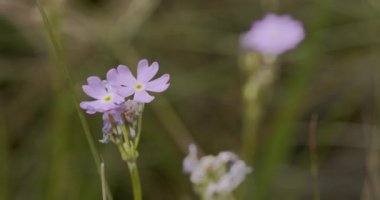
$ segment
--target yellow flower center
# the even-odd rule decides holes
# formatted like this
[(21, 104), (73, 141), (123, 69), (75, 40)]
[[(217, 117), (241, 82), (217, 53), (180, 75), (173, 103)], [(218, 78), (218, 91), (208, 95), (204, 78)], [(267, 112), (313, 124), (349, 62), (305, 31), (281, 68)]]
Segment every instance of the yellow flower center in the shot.
[(134, 89), (137, 91), (143, 90), (144, 89), (144, 85), (140, 83), (136, 83), (138, 84), (135, 84)]
[(107, 103), (111, 101), (112, 100), (112, 96), (109, 95), (105, 97), (104, 96), (103, 101)]

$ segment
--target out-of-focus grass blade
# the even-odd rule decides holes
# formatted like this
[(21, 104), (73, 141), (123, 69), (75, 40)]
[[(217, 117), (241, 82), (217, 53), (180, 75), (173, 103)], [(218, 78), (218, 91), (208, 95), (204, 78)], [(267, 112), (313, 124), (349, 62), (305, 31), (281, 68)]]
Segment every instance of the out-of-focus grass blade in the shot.
[(5, 120), (1, 113), (0, 118), (0, 200), (5, 200), (10, 199), (9, 196), (9, 188), (10, 190), (9, 183), (9, 170), (10, 160), (8, 150), (9, 145), (8, 144), (8, 140), (5, 122)]
[[(44, 24), (46, 30), (53, 47), (54, 51), (55, 59), (57, 67), (64, 75), (67, 84), (69, 84), (71, 92), (71, 96), (73, 97), (73, 102), (77, 111), (79, 117), (88, 143), (90, 148), (90, 150), (99, 174), (100, 176), (100, 159), (99, 154), (96, 148), (94, 140), (92, 137), (89, 127), (85, 119), (83, 112), (80, 110), (78, 102), (76, 97), (74, 84), (72, 80), (67, 66), (65, 62), (63, 50), (60, 39), (59, 35), (53, 25), (50, 21), (48, 16), (38, 0), (36, 2)], [(109, 191), (108, 194), (108, 198), (111, 200), (113, 199)]]
[(317, 144), (317, 137), (316, 133), (318, 120), (318, 115), (314, 114), (311, 119), (309, 127), (309, 145), (310, 165), (311, 173), (313, 180), (312, 179), (313, 188), (313, 192), (314, 200), (320, 200), (320, 191), (318, 173), (318, 163)]
[[(72, 111), (70, 108), (67, 108), (67, 104), (68, 98), (67, 91), (57, 93), (59, 92), (55, 92), (55, 94), (50, 123), (48, 125), (51, 132), (48, 136), (51, 145), (49, 151), (50, 156), (49, 161), (49, 167), (47, 175), (47, 183), (45, 189), (45, 194), (44, 199), (54, 199), (58, 200), (67, 198), (74, 199), (75, 194), (73, 192), (78, 190), (73, 190), (78, 182), (74, 179), (78, 178), (70, 173), (70, 134), (70, 115)], [(57, 86), (61, 85), (58, 81), (53, 85)], [(58, 88), (53, 88), (57, 91)]]
[(104, 162), (102, 162), (100, 167), (101, 169), (101, 181), (102, 185), (101, 183), (102, 187), (102, 198), (103, 200), (107, 200), (107, 188), (106, 184), (107, 184), (106, 180), (105, 171), (105, 167)]

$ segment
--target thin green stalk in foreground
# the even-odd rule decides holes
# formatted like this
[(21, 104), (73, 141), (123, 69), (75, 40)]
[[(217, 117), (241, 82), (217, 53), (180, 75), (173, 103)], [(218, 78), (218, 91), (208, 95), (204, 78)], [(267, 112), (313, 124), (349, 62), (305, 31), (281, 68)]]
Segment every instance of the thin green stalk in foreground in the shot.
[(9, 199), (9, 174), (10, 170), (9, 165), (10, 161), (9, 158), (8, 147), (9, 147), (6, 127), (5, 122), (5, 120), (2, 114), (0, 114), (0, 164), (1, 162), (0, 169), (0, 199), (4, 200)]
[(100, 167), (101, 169), (101, 177), (102, 193), (102, 200), (107, 200), (107, 189), (106, 184), (105, 171), (105, 167), (104, 162), (102, 162)]
[(134, 159), (133, 161), (131, 161), (127, 162), (129, 170), (131, 177), (132, 184), (133, 188), (134, 200), (142, 200), (141, 185), (137, 167), (136, 162)]
[[(101, 175), (100, 168), (101, 161), (100, 160), (99, 154), (96, 148), (94, 140), (91, 135), (89, 127), (81, 110), (80, 110), (78, 102), (75, 93), (75, 88), (66, 64), (65, 62), (64, 55), (61, 43), (58, 34), (54, 29), (50, 21), (48, 16), (39, 1), (37, 0), (36, 3), (40, 14), (43, 20), (44, 26), (47, 32), (49, 38), (52, 44), (54, 51), (56, 64), (58, 68), (62, 71), (69, 85), (72, 92), (73, 101), (83, 129), (85, 134), (86, 139), (90, 148), (91, 153), (97, 168), (98, 174)], [(108, 186), (107, 187), (107, 195), (109, 200), (113, 199)]]
[(314, 114), (310, 122), (309, 129), (309, 146), (310, 160), (310, 164), (312, 179), (314, 200), (320, 200), (320, 191), (318, 177), (318, 157), (316, 149), (317, 140), (316, 133), (317, 126), (318, 116)]

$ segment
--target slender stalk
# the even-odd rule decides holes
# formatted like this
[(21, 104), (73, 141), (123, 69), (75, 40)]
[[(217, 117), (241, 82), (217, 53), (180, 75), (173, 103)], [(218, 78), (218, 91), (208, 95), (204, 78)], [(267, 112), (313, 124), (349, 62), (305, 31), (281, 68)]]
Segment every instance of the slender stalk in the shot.
[(131, 150), (131, 146), (129, 142), (130, 141), (129, 136), (129, 129), (128, 131), (126, 126), (121, 126), (120, 128), (122, 132), (124, 139), (124, 144), (126, 147), (128, 152), (129, 151)]
[[(254, 53), (247, 53), (242, 56), (241, 70), (243, 75), (246, 77), (246, 81), (242, 91), (243, 107), (243, 118), (241, 138), (241, 152), (242, 158), (246, 161), (248, 165), (255, 167), (257, 163), (254, 163), (257, 148), (258, 128), (262, 115), (264, 105), (265, 107), (265, 102), (269, 97), (272, 84), (275, 79), (276, 71), (276, 57), (265, 56)], [(245, 198), (251, 190), (253, 179), (254, 178), (249, 176), (247, 180), (241, 186), (237, 193), (239, 198)]]
[(363, 188), (363, 192), (367, 195), (366, 198), (369, 199), (380, 199), (380, 175), (379, 171), (380, 163), (378, 150), (380, 137), (379, 138), (379, 133), (377, 129), (376, 122), (376, 114), (372, 110), (375, 106), (376, 108), (375, 101), (376, 96), (371, 98), (369, 98), (367, 108), (366, 106), (365, 110), (362, 115), (363, 127), (363, 132), (367, 137), (367, 146), (368, 146), (366, 158), (366, 169), (367, 173), (366, 180), (365, 184)]
[(131, 177), (132, 184), (133, 190), (134, 200), (142, 200), (141, 184), (138, 172), (138, 167), (137, 169), (136, 161), (134, 160), (127, 162), (129, 170)]
[(367, 174), (367, 183), (368, 199), (380, 199), (380, 167), (379, 152), (380, 138), (378, 128), (379, 120), (378, 122), (379, 117), (378, 116), (379, 108), (378, 104), (379, 100), (377, 77), (378, 76), (374, 75), (379, 73), (373, 69), (376, 69), (374, 68), (371, 69), (372, 72), (370, 77), (371, 83), (368, 93), (369, 93), (367, 103), (364, 109), (362, 116), (363, 126), (365, 135), (369, 135), (367, 137), (368, 143), (367, 141), (368, 146), (366, 162)]
[[(49, 18), (44, 9), (38, 0), (35, 0), (40, 14), (43, 20), (43, 22), (49, 38), (52, 44), (54, 50), (56, 63), (58, 68), (62, 71), (72, 92), (73, 101), (83, 129), (87, 141), (93, 158), (97, 168), (98, 173), (100, 176), (100, 163), (101, 163), (98, 151), (97, 151), (94, 140), (91, 135), (90, 129), (84, 116), (79, 106), (78, 101), (75, 94), (75, 89), (74, 84), (72, 80), (67, 66), (65, 62), (63, 50), (58, 34), (54, 29), (51, 22), (50, 22)], [(109, 192), (109, 188), (107, 185), (108, 191), (107, 193), (109, 200), (113, 200), (111, 193)]]
[(128, 156), (124, 148), (123, 143), (119, 142), (118, 144), (117, 142), (117, 146), (119, 151), (122, 158), (122, 160), (127, 161), (128, 161)]
[(318, 178), (318, 156), (316, 150), (316, 142), (317, 144), (316, 133), (318, 117), (315, 113), (311, 119), (309, 127), (309, 146), (310, 164), (310, 168), (312, 176), (313, 192), (314, 200), (320, 200), (320, 190)]
[[(169, 101), (168, 98), (163, 95), (159, 95), (159, 101), (156, 101), (151, 104), (151, 107), (157, 116), (157, 118), (166, 129), (181, 152), (186, 155), (188, 152), (188, 144), (196, 143), (191, 133), (173, 106)], [(198, 145), (198, 150), (201, 155), (203, 151)]]
[(265, 100), (268, 98), (269, 91), (274, 80), (276, 72), (276, 58), (274, 57), (260, 56), (256, 54), (252, 53), (248, 53), (245, 57), (242, 66), (242, 70), (244, 74), (248, 74), (246, 83), (243, 88), (243, 99), (244, 113), (243, 117), (242, 140), (242, 148), (241, 152), (244, 159), (247, 163), (252, 165), (252, 163), (256, 148), (256, 142), (258, 134), (258, 127), (262, 113)]
[(9, 183), (9, 174), (10, 170), (9, 165), (10, 162), (9, 157), (8, 147), (9, 147), (6, 127), (5, 122), (5, 120), (2, 114), (0, 114), (0, 164), (1, 162), (0, 169), (0, 200), (4, 200), (9, 199), (9, 188), (10, 190)]
[[(134, 199), (135, 200), (142, 200), (141, 184), (138, 172), (138, 170), (136, 162), (136, 157), (132, 157), (132, 158), (129, 156), (136, 156), (137, 154), (136, 150), (135, 149), (131, 149), (127, 152), (124, 145), (121, 142), (117, 144), (119, 152), (120, 152), (122, 159), (123, 160), (127, 163), (130, 174), (130, 176), (132, 184)], [(131, 153), (132, 150), (132, 155)]]
[(142, 105), (141, 112), (141, 113), (138, 118), (137, 130), (135, 143), (135, 147), (137, 150), (137, 146), (138, 148), (141, 133), (142, 125), (143, 114), (142, 114), (144, 110), (144, 105)]
[(102, 187), (102, 200), (107, 200), (107, 185), (105, 175), (105, 167), (104, 162), (102, 162), (100, 167), (101, 169), (101, 181), (102, 185), (101, 183)]

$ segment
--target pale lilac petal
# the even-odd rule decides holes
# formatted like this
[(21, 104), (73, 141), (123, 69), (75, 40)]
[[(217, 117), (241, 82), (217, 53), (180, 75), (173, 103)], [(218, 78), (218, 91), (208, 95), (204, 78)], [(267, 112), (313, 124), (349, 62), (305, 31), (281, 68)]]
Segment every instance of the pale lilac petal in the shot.
[(116, 94), (112, 96), (112, 101), (108, 102), (104, 102), (103, 100), (87, 101), (84, 101), (80, 103), (80, 107), (85, 110), (86, 110), (86, 112), (90, 114), (94, 114), (96, 112), (104, 112), (112, 109), (118, 106), (118, 104), (120, 104), (124, 102), (124, 98)]
[(137, 74), (140, 74), (144, 71), (149, 67), (149, 64), (147, 59), (142, 59), (138, 62), (137, 67)]
[(87, 78), (88, 86), (89, 86), (95, 89), (99, 88), (103, 88), (103, 83), (101, 79), (99, 77), (95, 76), (92, 76)]
[(134, 99), (132, 100), (143, 103), (147, 103), (151, 102), (154, 98), (153, 96), (149, 95), (146, 91), (142, 90), (143, 91), (139, 91), (135, 92)]
[(103, 112), (116, 108), (118, 105), (113, 101), (106, 103), (103, 102), (101, 107), (98, 108), (98, 112)]
[(111, 84), (109, 85), (114, 86), (119, 85), (118, 78), (118, 73), (116, 69), (114, 68), (113, 68), (108, 71), (106, 77), (107, 75), (107, 81)]
[(100, 99), (101, 98), (105, 95), (107, 94), (107, 92), (104, 87), (104, 85), (102, 81), (99, 77), (93, 76), (92, 76), (87, 79), (88, 85), (83, 85), (82, 88), (83, 90), (87, 95), (96, 99)]
[(117, 68), (118, 75), (117, 81), (123, 85), (131, 87), (135, 87), (134, 86), (136, 83), (136, 79), (131, 72), (127, 66), (123, 65), (119, 65)]
[(169, 74), (165, 74), (160, 77), (154, 80), (147, 83), (145, 87), (146, 90), (154, 92), (162, 92), (166, 90), (169, 86), (170, 84), (168, 82), (170, 78)]
[(100, 99), (107, 94), (106, 90), (103, 88), (105, 87), (101, 88), (95, 89), (87, 85), (83, 85), (82, 88), (85, 93), (89, 96), (96, 99)]
[(92, 114), (96, 113), (96, 110), (87, 103), (89, 102), (81, 102), (80, 105), (81, 108), (87, 112), (85, 113)]
[(126, 99), (122, 96), (120, 96), (120, 95), (115, 93), (114, 95), (113, 93), (113, 98), (112, 103), (115, 104), (120, 104), (124, 102), (125, 100)]
[(157, 73), (159, 69), (159, 66), (157, 62), (153, 62), (149, 67), (148, 62), (147, 60), (141, 60), (138, 65), (137, 76), (137, 78), (138, 82), (145, 83), (152, 79)]
[(127, 87), (118, 87), (117, 90), (118, 94), (119, 94), (124, 97), (128, 97), (135, 93), (135, 90), (133, 88)]
[(84, 101), (80, 103), (80, 107), (85, 110), (89, 114), (94, 114), (96, 112), (104, 112), (101, 110), (104, 110), (104, 105), (101, 100), (97, 100), (95, 101)]

